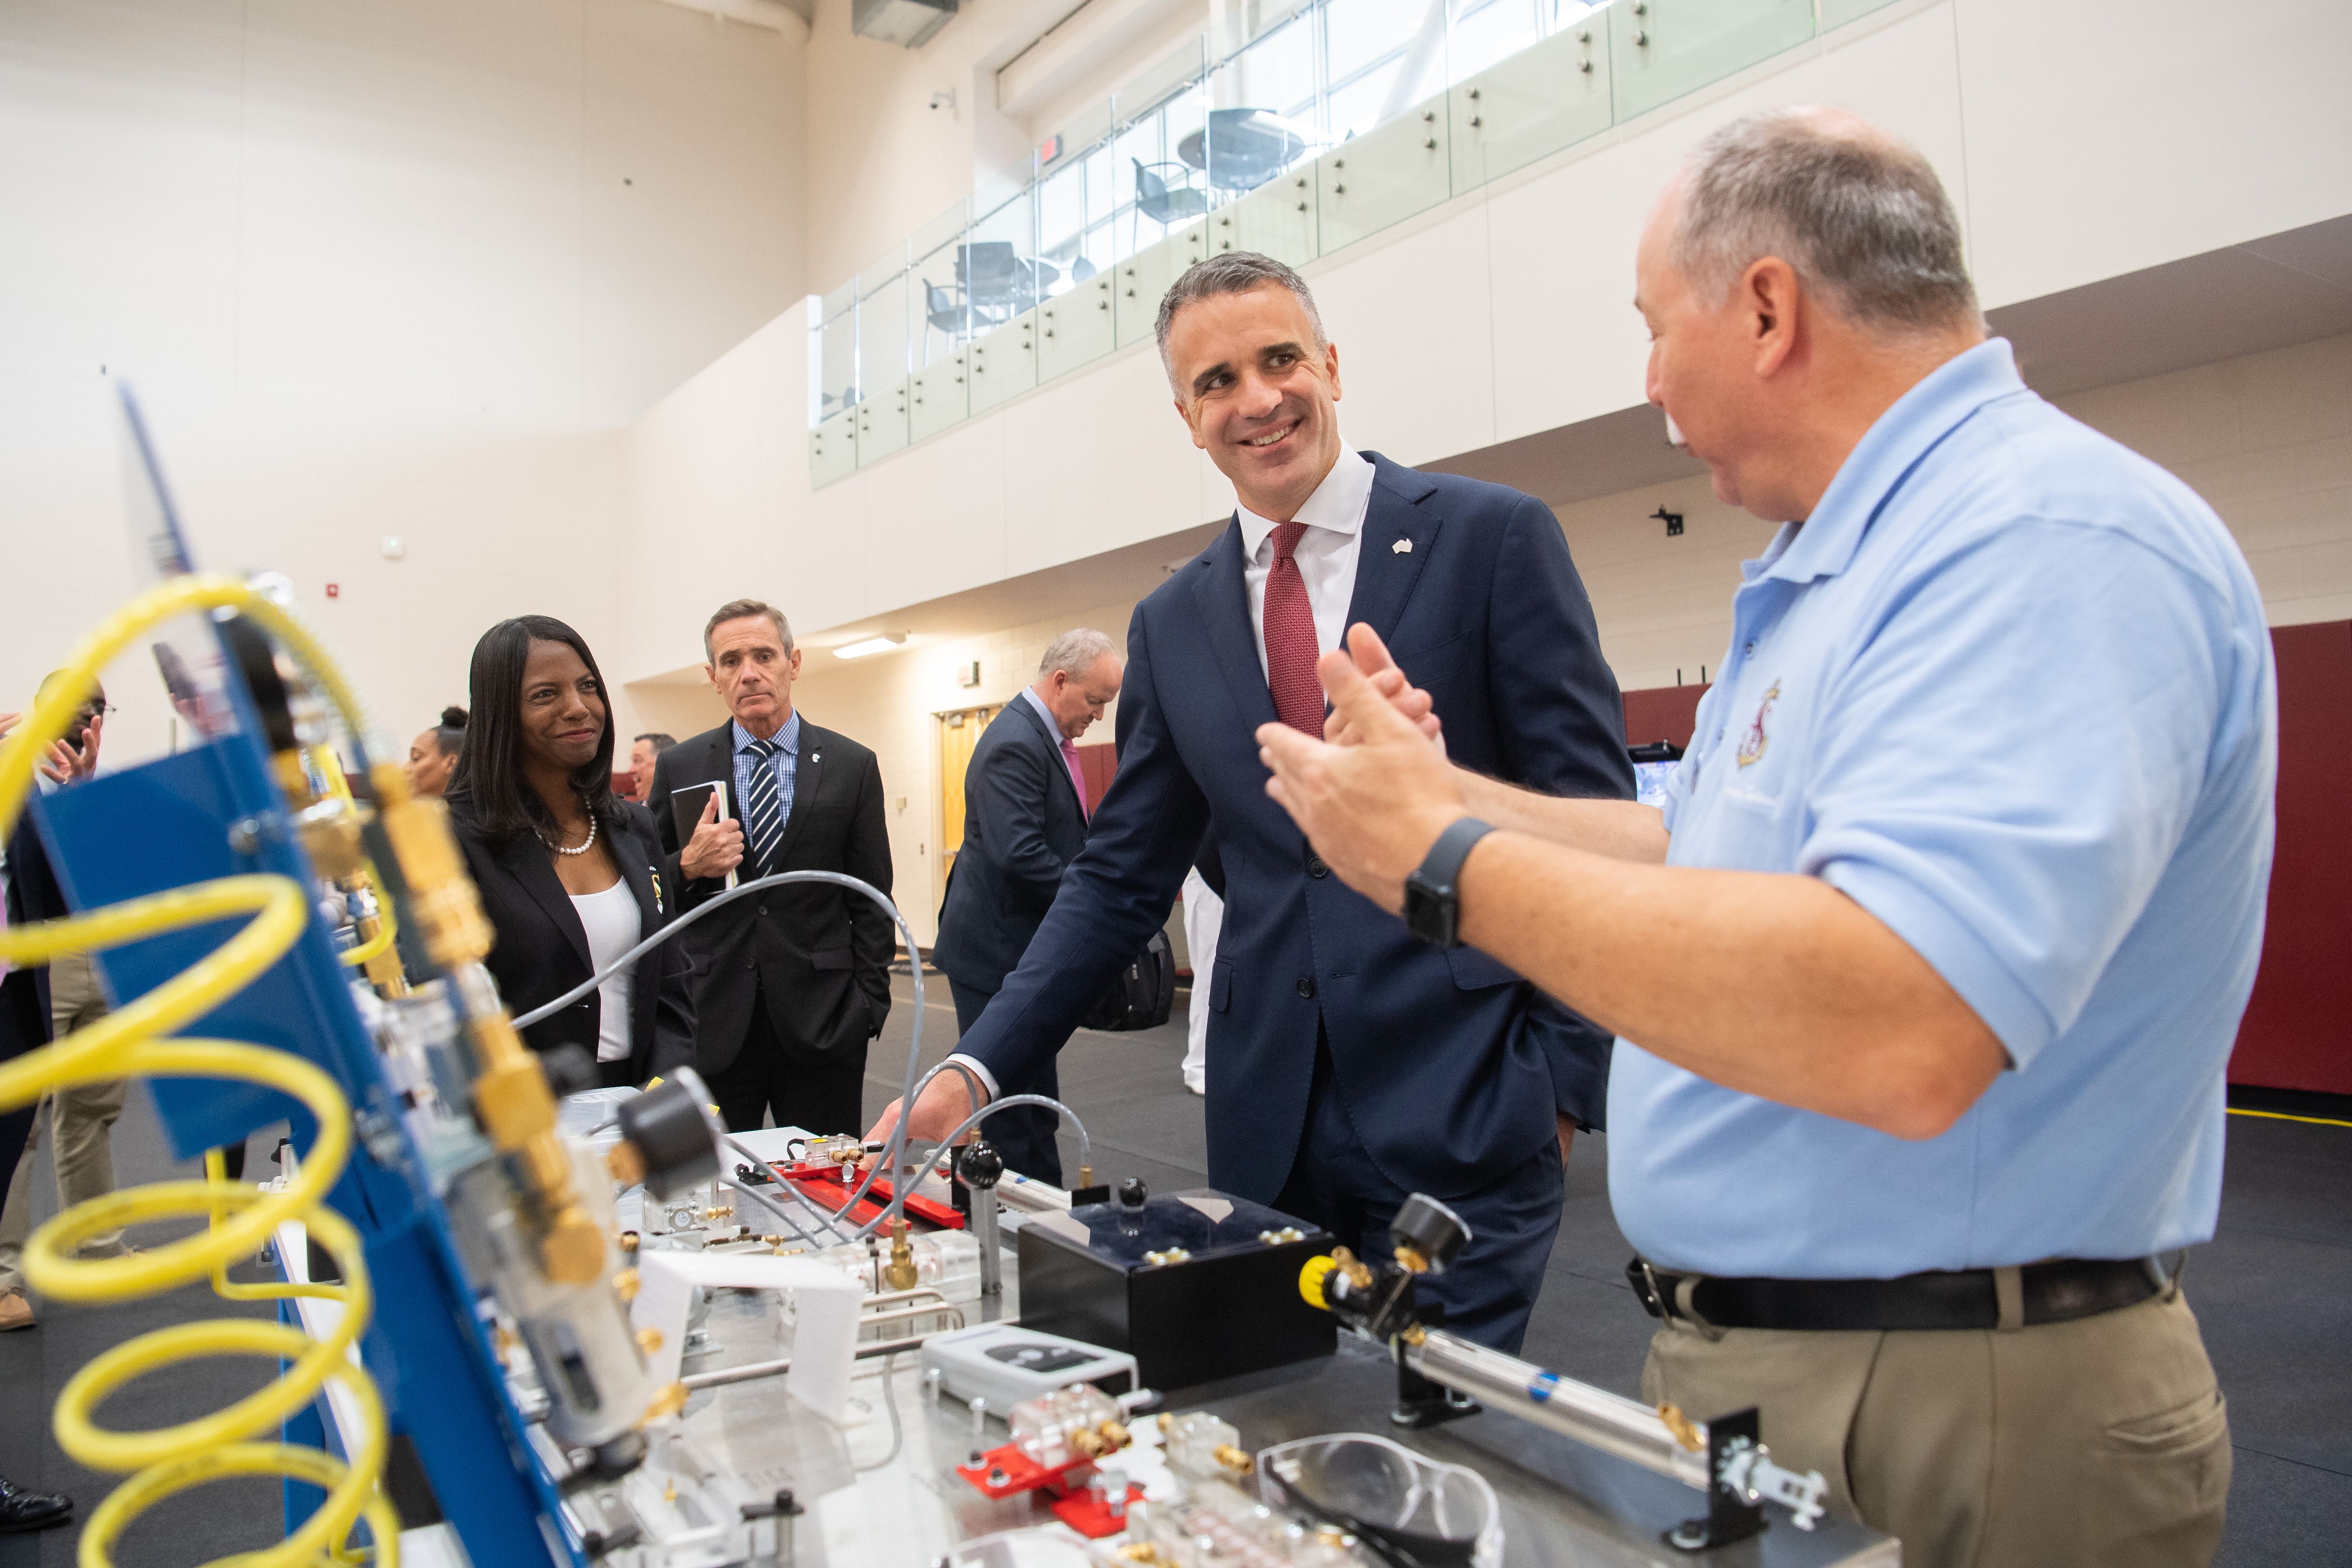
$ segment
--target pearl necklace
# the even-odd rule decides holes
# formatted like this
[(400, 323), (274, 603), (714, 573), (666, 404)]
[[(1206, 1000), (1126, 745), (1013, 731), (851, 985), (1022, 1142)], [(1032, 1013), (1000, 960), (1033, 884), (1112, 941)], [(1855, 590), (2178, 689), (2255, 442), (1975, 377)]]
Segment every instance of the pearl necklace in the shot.
[(597, 835), (597, 822), (592, 814), (587, 838), (578, 847), (567, 847), (558, 843), (551, 842), (534, 830), (535, 837), (539, 837), (543, 845), (553, 852), (562, 856), (574, 857), (585, 854), (595, 843)]

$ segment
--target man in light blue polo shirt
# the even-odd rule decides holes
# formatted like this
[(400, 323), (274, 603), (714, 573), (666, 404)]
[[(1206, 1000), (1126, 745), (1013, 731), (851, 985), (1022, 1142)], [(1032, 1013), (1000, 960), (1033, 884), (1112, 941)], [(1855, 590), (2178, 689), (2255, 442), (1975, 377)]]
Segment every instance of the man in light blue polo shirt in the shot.
[(2273, 837), (2274, 681), (2260, 595), (2227, 530), (2187, 486), (2040, 401), (1980, 321), (1948, 198), (1917, 153), (1848, 116), (1790, 110), (1736, 121), (1700, 147), (1662, 199), (1643, 238), (1637, 301), (1653, 331), (1649, 386), (1729, 501), (1786, 523), (1735, 595), (1733, 640), (1664, 806), (1541, 799), (1448, 768), (1423, 738), (1439, 721), (1365, 632), (1319, 669), (1338, 708), (1325, 742), (1262, 731), (1272, 784), (1336, 872), (1436, 939), (1471, 942), (1621, 1034), (1610, 1096), (1611, 1190), (1643, 1301), (1661, 1316), (1644, 1392), (1701, 1418), (1754, 1405), (1780, 1462), (1830, 1476), (1834, 1505), (1902, 1538), (1909, 1564), (2205, 1563), (2218, 1546), (2231, 1465), (2223, 1404), (2178, 1280), (2179, 1250), (2212, 1235), (2222, 1165), (2224, 1067), (2257, 963)]

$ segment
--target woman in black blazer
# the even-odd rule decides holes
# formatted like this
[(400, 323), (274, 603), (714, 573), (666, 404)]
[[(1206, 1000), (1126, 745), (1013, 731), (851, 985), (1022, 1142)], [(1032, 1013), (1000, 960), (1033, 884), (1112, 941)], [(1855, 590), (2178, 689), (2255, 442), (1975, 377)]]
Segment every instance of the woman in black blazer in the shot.
[[(477, 643), (470, 671), (472, 715), (447, 798), (452, 822), (498, 939), (486, 963), (510, 1011), (519, 1016), (578, 985), (667, 921), (678, 885), (675, 857), (665, 857), (650, 814), (611, 792), (614, 733), (596, 664), (580, 634), (551, 617), (529, 616), (499, 623)], [(695, 1021), (687, 952), (672, 941), (572, 1006), (524, 1031), (525, 1042), (537, 1052), (578, 1045), (594, 1059), (604, 1086), (639, 1084), (692, 1060)]]

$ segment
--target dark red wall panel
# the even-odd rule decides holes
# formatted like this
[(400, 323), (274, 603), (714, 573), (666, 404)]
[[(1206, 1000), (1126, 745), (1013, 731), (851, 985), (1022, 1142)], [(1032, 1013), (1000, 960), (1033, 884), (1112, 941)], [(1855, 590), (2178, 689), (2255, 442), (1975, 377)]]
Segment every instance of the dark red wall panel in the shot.
[(1081, 774), (1086, 781), (1088, 810), (1101, 802), (1118, 769), (1116, 746), (1109, 743), (1080, 744), (1077, 749)]
[(1693, 733), (1696, 706), (1708, 687), (1705, 685), (1690, 685), (1622, 692), (1627, 744), (1639, 746), (1664, 740), (1686, 748)]
[(2261, 967), (2230, 1066), (2229, 1081), (2254, 1086), (2352, 1094), (2352, 806), (2346, 798), (2352, 786), (2352, 621), (2273, 628), (2280, 708), (2280, 760), (2277, 795), (2277, 842)]

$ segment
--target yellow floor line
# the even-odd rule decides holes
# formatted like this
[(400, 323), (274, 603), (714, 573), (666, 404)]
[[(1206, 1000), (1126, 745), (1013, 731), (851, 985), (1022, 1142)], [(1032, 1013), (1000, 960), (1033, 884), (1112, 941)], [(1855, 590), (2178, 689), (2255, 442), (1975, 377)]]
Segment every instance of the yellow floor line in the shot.
[(2229, 1114), (2258, 1117), (2313, 1124), (2344, 1127), (2352, 1127), (2352, 1121), (2311, 1117), (2238, 1108), (2229, 1108)]

